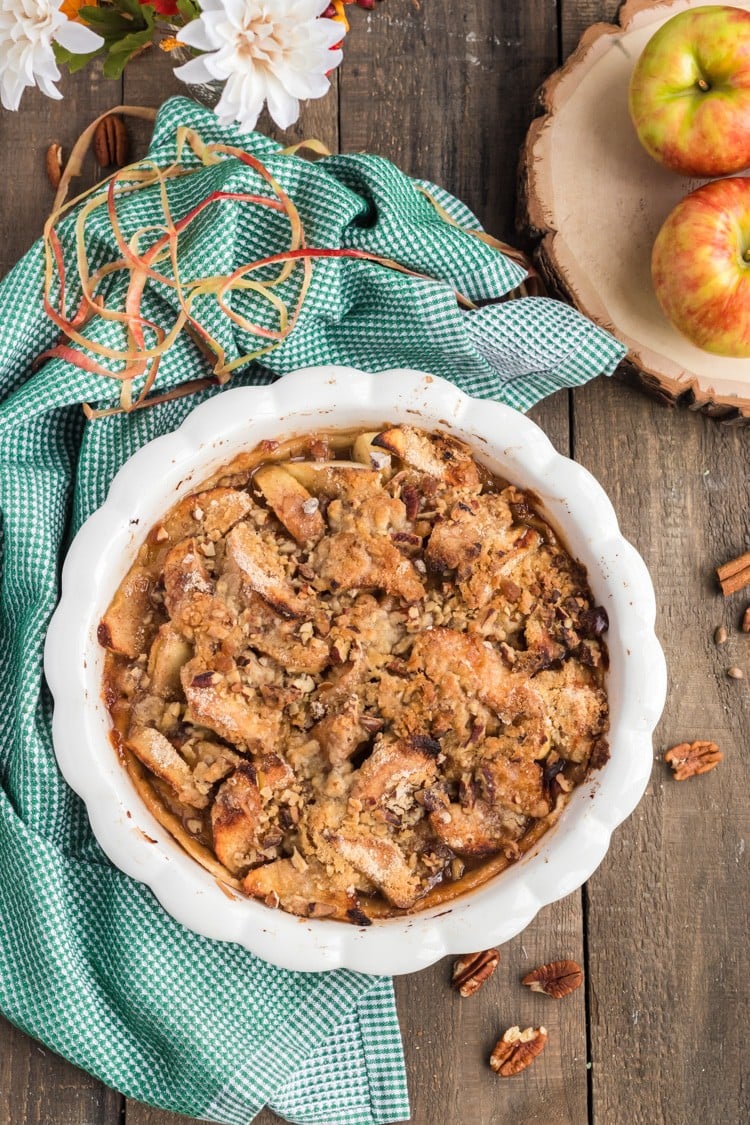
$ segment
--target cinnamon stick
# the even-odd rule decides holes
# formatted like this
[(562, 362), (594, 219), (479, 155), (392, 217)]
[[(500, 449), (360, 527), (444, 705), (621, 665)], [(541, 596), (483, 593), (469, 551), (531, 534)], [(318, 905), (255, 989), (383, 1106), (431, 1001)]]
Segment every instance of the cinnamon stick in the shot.
[(750, 550), (736, 558), (715, 569), (724, 596), (729, 596), (750, 584)]

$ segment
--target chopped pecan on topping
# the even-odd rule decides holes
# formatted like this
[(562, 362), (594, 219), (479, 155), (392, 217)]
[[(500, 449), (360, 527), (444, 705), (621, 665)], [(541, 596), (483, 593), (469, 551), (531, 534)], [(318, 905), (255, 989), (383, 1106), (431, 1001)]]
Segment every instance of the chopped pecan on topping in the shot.
[(424, 753), (430, 756), (435, 757), (440, 754), (441, 750), (439, 741), (427, 735), (413, 735), (410, 741), (413, 749)]
[[(330, 446), (328, 438), (325, 436), (315, 438), (310, 443), (309, 450), (312, 457), (317, 461), (326, 461), (330, 456)], [(278, 443), (275, 444), (278, 448)]]
[(559, 960), (542, 965), (524, 976), (521, 983), (527, 986), (533, 991), (544, 993), (555, 999), (559, 999), (571, 993), (581, 986), (583, 979), (582, 971), (576, 962), (569, 960)]
[(336, 911), (336, 906), (330, 903), (318, 902), (310, 902), (308, 906), (307, 916), (311, 918), (317, 918), (330, 917), (334, 915)]
[(530, 1027), (522, 1031), (517, 1025), (508, 1029), (497, 1043), (490, 1057), (490, 1066), (495, 1072), (504, 1077), (514, 1076), (529, 1066), (545, 1047), (548, 1037), (545, 1027), (534, 1028)]
[(494, 948), (465, 955), (458, 959), (454, 963), (451, 981), (452, 987), (457, 990), (462, 997), (467, 997), (476, 993), (495, 971), (499, 963), (500, 957), (498, 950)]
[(678, 781), (682, 781), (694, 776), (708, 772), (716, 767), (724, 758), (716, 743), (709, 741), (695, 741), (691, 743), (686, 742), (677, 745), (668, 750), (664, 756), (665, 761), (671, 766), (674, 778)]
[(221, 678), (213, 671), (204, 671), (197, 674), (190, 680), (190, 688), (206, 688), (212, 686), (215, 681)]
[(419, 513), (421, 505), (421, 498), (417, 489), (411, 485), (405, 485), (401, 490), (401, 498), (405, 506), (406, 514), (406, 518), (410, 521), (414, 521), (417, 517)]

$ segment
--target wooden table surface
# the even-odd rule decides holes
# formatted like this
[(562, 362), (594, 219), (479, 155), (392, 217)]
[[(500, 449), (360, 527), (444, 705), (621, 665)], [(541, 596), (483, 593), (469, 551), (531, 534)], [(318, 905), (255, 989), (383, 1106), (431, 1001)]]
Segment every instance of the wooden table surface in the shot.
[[(503, 948), (500, 969), (479, 995), (463, 1001), (448, 989), (449, 961), (396, 982), (415, 1125), (560, 1123), (610, 1125), (736, 1125), (750, 1121), (750, 1086), (746, 1027), (750, 984), (747, 931), (750, 899), (750, 638), (737, 630), (748, 595), (722, 600), (712, 569), (749, 546), (748, 431), (659, 405), (618, 381), (600, 379), (580, 390), (559, 393), (532, 412), (558, 448), (591, 469), (611, 496), (625, 533), (643, 554), (654, 578), (658, 603), (658, 629), (670, 667), (670, 694), (655, 740), (653, 778), (635, 814), (617, 831), (606, 859), (583, 890), (544, 910), (523, 934)], [(292, 138), (314, 135), (342, 151), (365, 149), (390, 157), (408, 172), (440, 182), (471, 205), (491, 233), (513, 240), (516, 156), (534, 110), (534, 91), (574, 46), (588, 23), (614, 17), (617, 0), (391, 0), (385, 0), (372, 17), (356, 10), (336, 88), (327, 99), (308, 107)], [(85, 72), (65, 82), (61, 104), (26, 92), (19, 114), (0, 114), (0, 141), (5, 168), (0, 213), (0, 270), (5, 272), (38, 235), (52, 198), (43, 170), (45, 149), (54, 140), (67, 148), (93, 116), (119, 102), (156, 105), (178, 88), (165, 56), (153, 48), (128, 69), (122, 86)], [(0, 1122), (4, 1125), (178, 1125), (188, 1120), (126, 1100), (0, 1021)], [(527, 1072), (509, 1081), (495, 1077), (486, 1062), (498, 1033), (514, 1023), (547, 1025), (548, 1048)], [(668, 745), (695, 737), (716, 739), (726, 756), (717, 771), (683, 784), (674, 783), (660, 757)], [(574, 958), (584, 967), (587, 986), (559, 1003), (527, 992), (518, 978), (539, 962), (562, 957)], [(714, 627), (724, 622), (731, 638), (721, 649), (713, 644)], [(732, 664), (745, 668), (746, 680), (731, 680), (725, 670)], [(142, 152), (149, 131), (133, 130)], [(265, 1125), (278, 1120), (267, 1110), (256, 1121)], [(580, 160), (586, 161), (586, 138), (580, 138)]]

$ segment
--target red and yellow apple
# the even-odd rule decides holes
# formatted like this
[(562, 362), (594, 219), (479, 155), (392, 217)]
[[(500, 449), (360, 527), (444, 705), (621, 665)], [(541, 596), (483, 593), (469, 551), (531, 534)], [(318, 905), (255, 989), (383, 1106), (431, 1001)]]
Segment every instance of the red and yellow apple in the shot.
[(647, 43), (632, 73), (629, 92), (630, 114), (643, 147), (659, 162), (682, 175), (705, 177), (733, 174), (750, 166), (750, 11), (734, 7), (702, 5), (679, 13), (663, 24)]
[(677, 204), (659, 231), (652, 251), (651, 268), (655, 293), (663, 311), (676, 328), (698, 347), (718, 355), (750, 359), (750, 178), (734, 177), (708, 183), (689, 194)]

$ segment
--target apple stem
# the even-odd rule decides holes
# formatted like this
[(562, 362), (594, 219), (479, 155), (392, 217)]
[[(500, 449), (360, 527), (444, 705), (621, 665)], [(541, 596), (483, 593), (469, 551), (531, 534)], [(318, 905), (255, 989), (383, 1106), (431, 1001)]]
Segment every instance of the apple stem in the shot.
[(706, 79), (700, 77), (697, 83), (699, 89), (704, 92), (708, 92), (710, 90), (710, 86)]

